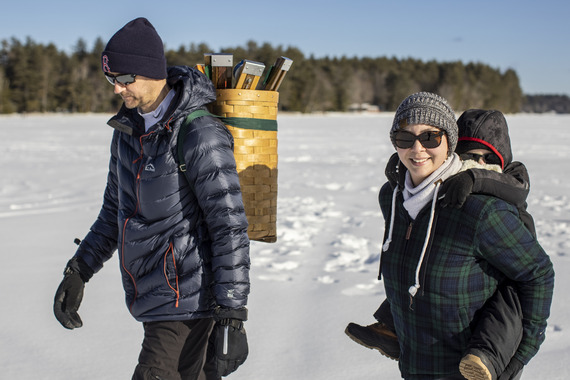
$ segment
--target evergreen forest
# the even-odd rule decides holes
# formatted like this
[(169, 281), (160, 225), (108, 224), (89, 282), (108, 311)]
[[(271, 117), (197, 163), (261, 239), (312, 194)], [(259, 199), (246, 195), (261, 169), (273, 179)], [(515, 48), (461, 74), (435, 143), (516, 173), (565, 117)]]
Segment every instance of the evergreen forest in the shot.
[[(244, 59), (262, 62), (269, 68), (279, 56), (284, 56), (293, 60), (293, 64), (279, 89), (281, 110), (305, 113), (352, 110), (367, 106), (380, 111), (393, 111), (406, 96), (417, 91), (435, 92), (446, 98), (457, 112), (470, 108), (498, 109), (505, 113), (530, 112), (570, 112), (570, 99), (566, 96), (525, 96), (520, 87), (517, 73), (510, 69), (503, 72), (482, 63), (424, 61), (412, 58), (402, 59), (385, 57), (369, 58), (327, 57), (321, 58), (307, 57), (296, 47), (275, 47), (268, 43), (259, 44), (250, 40), (245, 46), (226, 48), (219, 52), (233, 54), (234, 64)], [(100, 56), (106, 44), (99, 38), (90, 50), (84, 39), (79, 39), (70, 53), (63, 52), (52, 44), (39, 44), (28, 38), (24, 41), (14, 38), (0, 41), (0, 113), (63, 112), (116, 112), (122, 101), (114, 92), (101, 71)], [(201, 43), (166, 50), (167, 65), (194, 65), (204, 62), (204, 54), (214, 52), (208, 45)]]

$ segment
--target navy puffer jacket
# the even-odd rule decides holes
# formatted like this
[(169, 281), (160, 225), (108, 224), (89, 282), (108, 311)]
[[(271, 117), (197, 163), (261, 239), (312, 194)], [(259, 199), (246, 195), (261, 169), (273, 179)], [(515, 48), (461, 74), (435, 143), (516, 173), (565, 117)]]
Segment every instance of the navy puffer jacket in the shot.
[(95, 273), (118, 250), (123, 283), (130, 312), (138, 321), (183, 320), (208, 317), (217, 305), (229, 308), (238, 308), (246, 305), (249, 288), (249, 240), (247, 236), (247, 224), (233, 152), (233, 139), (225, 126), (215, 118), (206, 116), (194, 120), (184, 141), (185, 162), (190, 183), (179, 169), (176, 157), (178, 132), (187, 115), (215, 99), (215, 93), (211, 81), (196, 70), (188, 67), (170, 67), (168, 83), (177, 92), (164, 119), (145, 133), (143, 120), (136, 111), (123, 108), (108, 123), (115, 128), (111, 148), (111, 158), (103, 205), (98, 217), (76, 253)]

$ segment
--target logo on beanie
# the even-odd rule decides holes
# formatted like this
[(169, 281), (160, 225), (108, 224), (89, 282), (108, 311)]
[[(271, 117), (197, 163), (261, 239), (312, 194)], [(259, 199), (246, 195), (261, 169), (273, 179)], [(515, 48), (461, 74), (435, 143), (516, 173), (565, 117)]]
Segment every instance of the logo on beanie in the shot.
[(107, 55), (103, 55), (102, 60), (103, 71), (109, 73), (111, 72), (109, 65), (109, 60)]

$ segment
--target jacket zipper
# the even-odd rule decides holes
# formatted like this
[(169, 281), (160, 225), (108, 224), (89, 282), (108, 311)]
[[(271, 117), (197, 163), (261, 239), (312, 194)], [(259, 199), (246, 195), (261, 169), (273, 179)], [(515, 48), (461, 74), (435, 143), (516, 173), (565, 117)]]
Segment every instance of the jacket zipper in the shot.
[[(168, 286), (173, 290), (176, 295), (176, 302), (175, 307), (178, 308), (179, 304), (179, 299), (180, 295), (179, 288), (178, 275), (176, 267), (176, 261), (174, 255), (173, 245), (172, 242), (171, 242), (167, 251), (164, 257), (164, 273)], [(172, 261), (175, 272), (175, 280), (176, 286), (175, 288), (171, 285), (169, 280), (168, 277), (166, 269), (167, 265), (167, 261), (169, 252), (171, 253), (172, 257)]]
[[(405, 240), (404, 255), (406, 255), (408, 251), (409, 243), (409, 239), (410, 239), (413, 228), (413, 221), (410, 221), (409, 225), (408, 225), (405, 237)], [(401, 264), (401, 277), (403, 282), (406, 277), (405, 274), (405, 266)], [(413, 304), (413, 297), (410, 296), (410, 300), (409, 309), (413, 310), (412, 306)]]
[(410, 239), (413, 226), (413, 222), (410, 222), (408, 227), (407, 230), (405, 238), (407, 242)]
[[(425, 259), (424, 261), (426, 266), (423, 273), (422, 278), (422, 284), (425, 284), (426, 280), (427, 270), (427, 266), (429, 263), (429, 257), (431, 252), (431, 248), (433, 243), (434, 235), (433, 231), (434, 231), (437, 225), (438, 213), (436, 209), (432, 225), (432, 230), (430, 234), (430, 240), (427, 247)], [(425, 287), (423, 286), (420, 288), (422, 289), (422, 293), (420, 294), (424, 295)]]
[[(433, 243), (433, 233), (430, 233), (430, 240), (427, 247), (425, 254), (425, 258), (422, 263), (423, 271), (420, 284), (424, 284), (425, 284), (426, 280), (427, 271), (427, 267), (429, 263), (429, 257), (431, 252), (431, 248)], [(407, 248), (407, 241), (410, 239), (413, 225), (413, 222), (410, 222), (406, 234), (406, 250)], [(433, 222), (431, 228), (432, 226), (432, 232), (436, 227), (437, 223), (438, 213), (436, 212), (434, 216)], [(410, 310), (413, 310), (412, 305), (413, 307), (413, 298), (410, 294), (410, 304), (409, 306)], [(423, 285), (419, 288), (421, 288), (421, 295), (425, 295), (425, 288)], [(426, 230), (426, 235), (428, 232)], [(420, 272), (422, 269), (420, 267)]]
[[(121, 250), (121, 264), (123, 269), (130, 277), (134, 287), (134, 295), (129, 307), (132, 314), (132, 308), (137, 297), (138, 293), (137, 288), (137, 284), (134, 277), (127, 269), (125, 265), (125, 256), (124, 252), (125, 238), (125, 233), (128, 222), (138, 213), (140, 205), (139, 201), (140, 183), (140, 175), (143, 169), (142, 163), (139, 167), (135, 181), (135, 185), (136, 189), (135, 193), (136, 195), (136, 205), (135, 209), (131, 215), (125, 219), (123, 227)], [(147, 134), (143, 135), (139, 137), (139, 142), (141, 146), (140, 151), (139, 157), (132, 162), (133, 165), (142, 160), (144, 153), (143, 144), (142, 139), (147, 136), (155, 132), (154, 131)]]

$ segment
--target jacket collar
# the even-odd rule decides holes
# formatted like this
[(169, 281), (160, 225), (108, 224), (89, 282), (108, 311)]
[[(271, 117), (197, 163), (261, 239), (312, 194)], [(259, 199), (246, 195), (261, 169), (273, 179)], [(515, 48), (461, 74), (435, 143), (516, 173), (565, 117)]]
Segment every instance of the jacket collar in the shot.
[[(190, 113), (195, 110), (202, 107), (216, 99), (215, 89), (212, 83), (207, 77), (197, 70), (186, 66), (175, 66), (169, 68), (167, 82), (175, 91), (175, 95), (170, 106), (162, 119), (157, 125), (155, 131), (160, 132), (172, 131), (167, 128), (171, 120), (183, 119)], [(118, 113), (109, 120), (107, 124), (119, 131), (135, 137), (139, 137), (144, 134), (144, 121), (136, 110), (127, 109), (123, 104)]]

